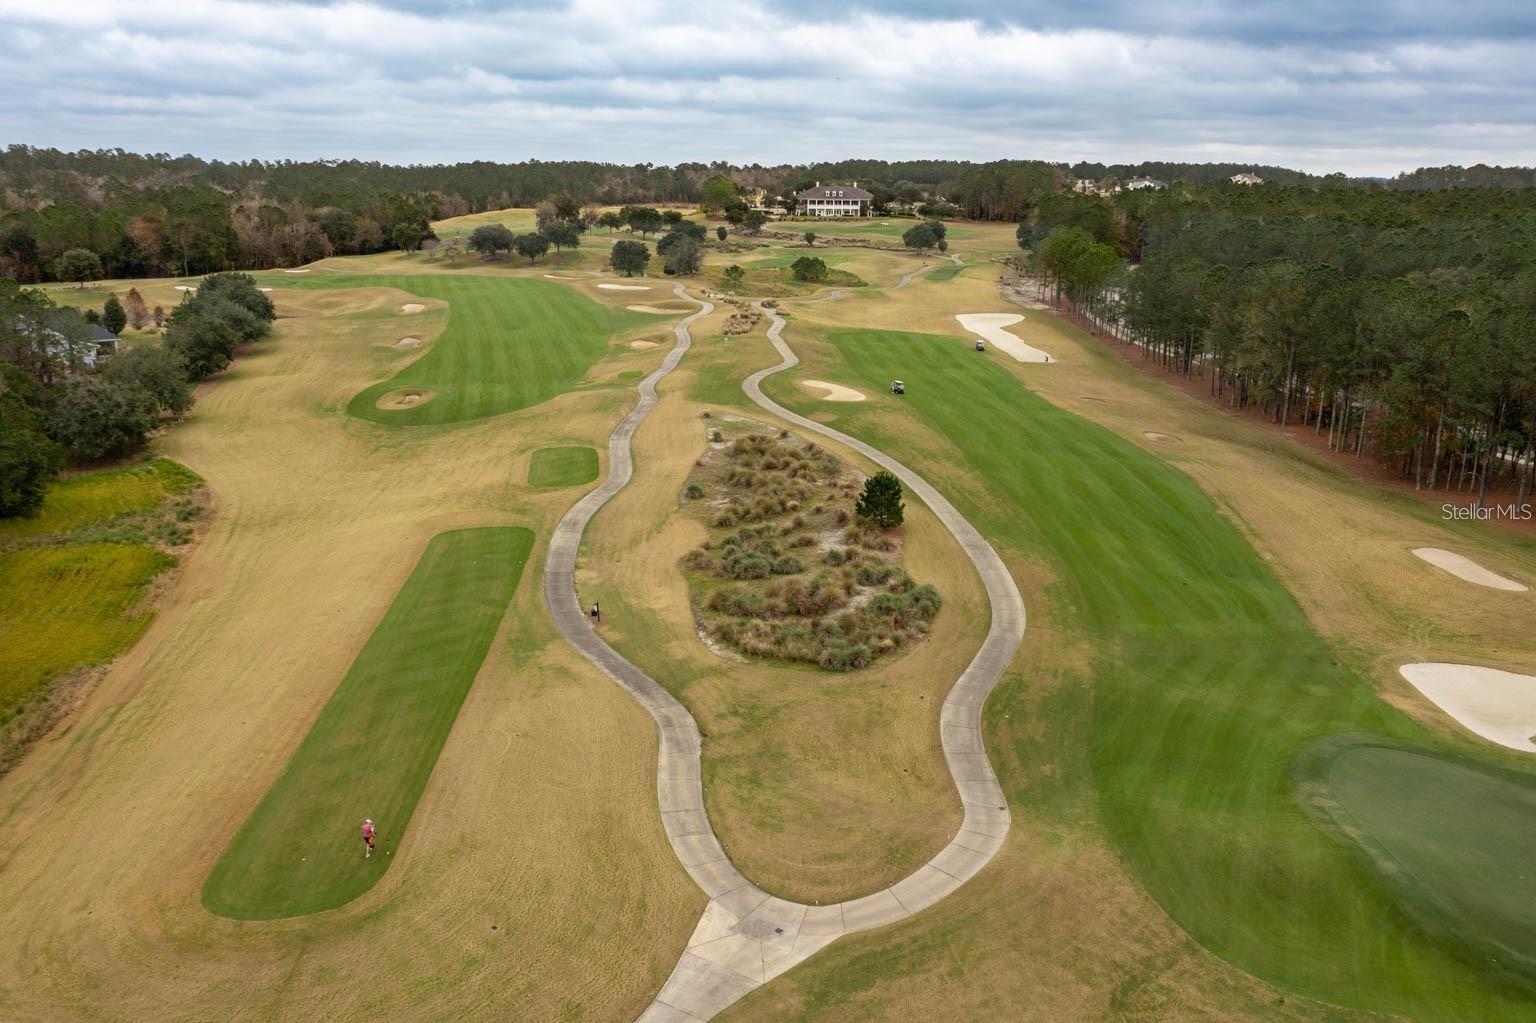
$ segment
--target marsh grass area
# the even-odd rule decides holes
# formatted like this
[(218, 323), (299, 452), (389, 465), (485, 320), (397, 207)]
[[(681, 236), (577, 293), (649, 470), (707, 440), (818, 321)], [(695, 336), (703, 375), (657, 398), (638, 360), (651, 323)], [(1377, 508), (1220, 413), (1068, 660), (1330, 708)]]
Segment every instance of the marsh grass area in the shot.
[(934, 586), (917, 584), (902, 567), (900, 530), (887, 530), (858, 519), (852, 512), (862, 482), (860, 475), (820, 445), (746, 419), (706, 419), (710, 447), (683, 489), (685, 504), (709, 526), (710, 537), (683, 558), (700, 629), (715, 643), (749, 657), (814, 664), (831, 671), (857, 670), (924, 637), (942, 602)]
[(115, 656), (140, 634), (153, 615), (145, 599), (154, 580), (177, 563), (176, 551), (190, 542), (203, 506), (196, 492), (202, 479), (188, 469), (165, 458), (132, 466), (78, 473), (52, 483), (38, 516), (0, 521), (0, 734), (0, 773), (63, 714), (92, 669)]

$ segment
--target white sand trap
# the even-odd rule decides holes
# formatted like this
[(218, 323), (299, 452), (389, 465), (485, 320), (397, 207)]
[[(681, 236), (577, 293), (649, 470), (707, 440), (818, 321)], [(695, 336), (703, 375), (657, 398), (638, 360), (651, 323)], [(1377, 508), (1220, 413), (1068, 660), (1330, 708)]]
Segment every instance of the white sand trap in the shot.
[(416, 407), (429, 401), (435, 396), (435, 392), (429, 389), (410, 388), (392, 391), (380, 397), (376, 402), (376, 407), (385, 410), (402, 410)]
[(419, 348), (423, 343), (421, 339), (416, 337), (404, 337), (395, 342), (392, 347), (399, 349), (412, 349)]
[(194, 292), (197, 290), (196, 286), (180, 285), (175, 286), (175, 290), (183, 292)]
[(400, 308), (401, 314), (413, 314), (422, 312), (427, 307), (423, 304), (417, 303), (405, 303)]
[(601, 283), (596, 286), (601, 289), (620, 291), (647, 291), (652, 290), (650, 286), (630, 285), (607, 283)]
[(955, 317), (963, 328), (978, 335), (999, 349), (1014, 357), (1018, 361), (1028, 363), (1050, 363), (1058, 361), (1050, 354), (1026, 344), (1016, 336), (1004, 330), (1006, 326), (1022, 321), (1022, 315), (1009, 313), (978, 313), (974, 314), (960, 314)]
[(307, 268), (302, 268), (300, 269), (285, 269), (283, 272), (291, 274), (303, 274), (311, 271)]
[(657, 342), (642, 339), (629, 342), (629, 347), (633, 349), (651, 349), (659, 346)]
[(272, 292), (274, 289), (270, 287), (259, 288), (259, 291), (266, 293), (267, 292)]
[(1465, 581), (1500, 590), (1515, 592), (1523, 592), (1529, 590), (1525, 585), (1495, 573), (1459, 554), (1439, 548), (1417, 548), (1411, 552), (1423, 560)]
[(626, 310), (657, 315), (677, 315), (684, 311), (657, 307), (648, 305), (627, 305)]
[(1181, 438), (1177, 436), (1153, 431), (1143, 431), (1145, 436), (1156, 441), (1168, 443), (1181, 443)]
[(818, 380), (807, 379), (799, 382), (804, 386), (815, 389), (820, 389), (826, 392), (821, 396), (821, 400), (836, 402), (861, 402), (866, 400), (866, 396), (862, 392), (845, 386)]
[(1415, 663), (1400, 666), (1399, 673), (1441, 709), (1472, 732), (1508, 748), (1536, 753), (1536, 677), (1487, 667), (1445, 663)]
[(574, 281), (584, 279), (580, 277), (567, 276), (554, 274), (544, 274), (543, 277), (554, 280), (563, 281)]

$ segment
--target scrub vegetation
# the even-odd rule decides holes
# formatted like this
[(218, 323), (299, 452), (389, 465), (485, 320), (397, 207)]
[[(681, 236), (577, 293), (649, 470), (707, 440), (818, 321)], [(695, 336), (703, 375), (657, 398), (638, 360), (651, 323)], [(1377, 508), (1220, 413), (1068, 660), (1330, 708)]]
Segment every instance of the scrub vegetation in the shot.
[(711, 431), (711, 449), (683, 491), (710, 525), (711, 537), (684, 557), (702, 629), (715, 641), (750, 657), (815, 664), (830, 671), (852, 671), (924, 638), (943, 601), (934, 586), (917, 584), (901, 567), (901, 535), (853, 515), (859, 480), (838, 458), (815, 443), (795, 438), (787, 432), (765, 433), (759, 424), (734, 421), (731, 440), (717, 427)]

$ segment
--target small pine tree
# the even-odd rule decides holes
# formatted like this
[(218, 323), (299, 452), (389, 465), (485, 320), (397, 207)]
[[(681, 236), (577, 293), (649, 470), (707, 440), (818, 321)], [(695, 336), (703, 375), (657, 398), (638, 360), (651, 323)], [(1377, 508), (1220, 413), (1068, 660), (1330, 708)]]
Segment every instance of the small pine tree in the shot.
[(904, 506), (902, 500), (903, 493), (900, 481), (890, 472), (882, 470), (867, 479), (855, 506), (856, 515), (887, 529), (901, 525), (903, 521)]
[(127, 325), (128, 319), (127, 314), (120, 300), (114, 294), (107, 297), (101, 315), (101, 322), (103, 327), (115, 334), (121, 333)]
[(142, 296), (136, 288), (131, 288), (127, 294), (126, 301), (126, 311), (129, 323), (135, 330), (143, 329), (149, 320), (150, 315), (149, 310)]

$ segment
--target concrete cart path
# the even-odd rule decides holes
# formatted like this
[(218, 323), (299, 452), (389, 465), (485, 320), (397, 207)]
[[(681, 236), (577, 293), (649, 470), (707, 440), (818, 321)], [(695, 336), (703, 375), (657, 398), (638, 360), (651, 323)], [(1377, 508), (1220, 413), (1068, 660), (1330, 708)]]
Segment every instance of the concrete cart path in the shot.
[[(657, 401), (656, 384), (676, 365), (691, 344), (690, 324), (713, 310), (712, 303), (700, 302), (701, 310), (676, 324), (677, 343), (659, 368), (639, 384), (640, 402), (611, 434), (609, 477), (564, 515), (552, 539), (545, 571), (545, 597), (558, 630), (575, 648), (628, 691), (654, 717), (659, 735), (657, 796), (663, 824), (678, 860), (711, 899), (673, 973), (639, 1021), (647, 1023), (705, 1020), (842, 936), (899, 921), (939, 901), (981, 870), (1003, 845), (1012, 818), (981, 741), (980, 716), (984, 701), (1012, 659), (1025, 631), (1025, 609), (1013, 580), (992, 547), (935, 489), (906, 467), (864, 443), (780, 407), (761, 393), (760, 381), (799, 362), (781, 336), (784, 320), (771, 310), (769, 337), (784, 361), (745, 380), (744, 389), (760, 406), (802, 427), (845, 444), (898, 475), (906, 487), (926, 503), (957, 538), (982, 577), (991, 605), (991, 627), (982, 647), (946, 697), (940, 716), (941, 744), (963, 806), (964, 820), (957, 834), (941, 852), (901, 882), (862, 898), (826, 906), (809, 906), (773, 897), (750, 882), (729, 860), (710, 826), (702, 798), (699, 729), (688, 710), (653, 680), (609, 647), (591, 628), (574, 590), (574, 569), (581, 537), (592, 516), (632, 478), (631, 436)], [(680, 285), (675, 294), (689, 299)]]

